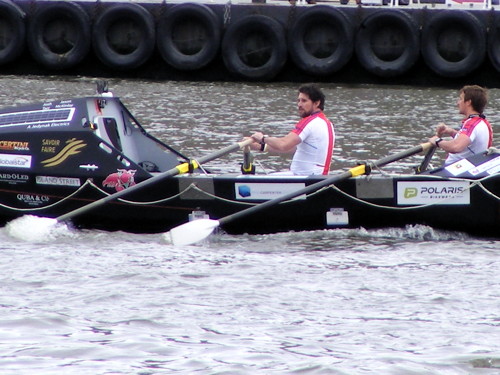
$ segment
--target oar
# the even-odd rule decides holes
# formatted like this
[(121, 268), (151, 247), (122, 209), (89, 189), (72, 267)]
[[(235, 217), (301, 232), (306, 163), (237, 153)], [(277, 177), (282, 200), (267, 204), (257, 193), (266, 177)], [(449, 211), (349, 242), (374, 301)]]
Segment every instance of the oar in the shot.
[(243, 162), (241, 166), (241, 170), (242, 174), (255, 174), (255, 167), (253, 163), (254, 158), (253, 154), (252, 154), (249, 146), (245, 146), (243, 150)]
[(217, 158), (229, 153), (245, 147), (253, 142), (251, 138), (246, 140), (226, 147), (211, 154), (202, 157), (179, 165), (171, 169), (141, 182), (128, 188), (105, 197), (84, 206), (62, 215), (56, 218), (56, 222), (64, 222), (78, 215), (80, 215), (102, 205), (143, 188), (154, 184), (166, 178), (189, 172), (190, 170), (198, 168), (202, 164), (217, 159)]
[(427, 152), (423, 160), (420, 165), (416, 169), (416, 173), (418, 174), (422, 173), (426, 171), (435, 152), (437, 147), (433, 145), (432, 145)]
[(310, 185), (302, 189), (295, 191), (224, 217), (217, 220), (207, 219), (202, 219), (194, 220), (176, 227), (165, 233), (165, 237), (171, 241), (175, 245), (186, 245), (193, 244), (202, 240), (209, 236), (215, 228), (254, 213), (261, 211), (285, 201), (292, 199), (301, 195), (310, 193), (318, 190), (326, 186), (334, 184), (352, 177), (359, 176), (368, 173), (374, 168), (380, 167), (399, 160), (428, 150), (432, 145), (430, 141), (401, 152), (391, 155), (370, 163), (359, 165), (348, 170)]

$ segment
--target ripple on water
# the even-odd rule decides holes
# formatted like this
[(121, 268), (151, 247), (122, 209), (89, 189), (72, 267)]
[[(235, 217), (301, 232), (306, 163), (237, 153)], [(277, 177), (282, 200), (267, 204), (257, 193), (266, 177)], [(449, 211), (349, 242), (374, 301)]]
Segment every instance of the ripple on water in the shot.
[[(499, 374), (498, 285), (500, 242), (469, 237), (460, 233), (437, 231), (423, 225), (381, 230), (332, 230), (252, 236), (215, 235), (197, 246), (174, 247), (163, 242), (160, 235), (137, 235), (120, 232), (72, 231), (69, 236), (57, 235), (44, 242), (18, 241), (0, 229), (0, 364), (2, 375), (47, 374), (81, 375), (130, 374), (343, 374), (493, 375)], [(295, 85), (281, 84), (178, 82), (161, 82), (110, 79), (110, 88), (120, 95), (147, 130), (191, 157), (222, 148), (255, 129), (274, 135), (285, 134), (296, 119)], [(335, 169), (354, 165), (359, 160), (374, 160), (428, 138), (437, 120), (459, 123), (453, 90), (403, 87), (349, 86), (326, 84), (327, 112), (336, 125)], [(61, 92), (69, 96), (93, 93), (95, 79), (84, 77), (1, 77), (0, 106), (22, 103), (58, 99)], [(289, 157), (260, 155), (259, 160), (267, 170), (288, 168)], [(241, 157), (236, 153), (213, 163), (218, 169), (238, 169)], [(407, 170), (416, 158), (389, 165), (386, 170)], [(500, 91), (492, 89), (490, 96), (493, 110)], [(491, 123), (500, 123), (498, 111), (491, 110)], [(399, 145), (386, 141), (388, 133)], [(445, 155), (437, 153), (437, 164)]]

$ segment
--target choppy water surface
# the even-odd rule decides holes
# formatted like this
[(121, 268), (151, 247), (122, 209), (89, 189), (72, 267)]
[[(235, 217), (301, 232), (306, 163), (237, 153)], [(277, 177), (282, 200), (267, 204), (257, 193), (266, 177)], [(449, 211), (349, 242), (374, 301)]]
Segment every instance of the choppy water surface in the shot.
[[(252, 236), (216, 235), (198, 246), (174, 247), (164, 242), (161, 235), (141, 235), (92, 231), (65, 231), (44, 242), (24, 242), (9, 236), (4, 228), (0, 228), (0, 374), (425, 374), (500, 374), (500, 242), (419, 226), (375, 231), (337, 230)], [(147, 129), (188, 156), (200, 156), (230, 144), (255, 129), (271, 134), (285, 134), (296, 119), (295, 108), (296, 85), (125, 81), (110, 81), (110, 88), (118, 94)], [(337, 126), (336, 166), (343, 169), (358, 160), (375, 159), (425, 141), (437, 121), (460, 122), (455, 106), (456, 91), (448, 89), (326, 85), (327, 113)], [(29, 102), (92, 94), (94, 78), (1, 77), (0, 106)], [(494, 124), (500, 124), (500, 91), (492, 90), (488, 116)], [(240, 155), (234, 154), (213, 163), (213, 168), (223, 171), (237, 171)], [(279, 169), (288, 166), (288, 157), (258, 157), (265, 169)], [(411, 158), (387, 167), (388, 171), (408, 171), (420, 158)], [(497, 126), (496, 145), (500, 140)]]

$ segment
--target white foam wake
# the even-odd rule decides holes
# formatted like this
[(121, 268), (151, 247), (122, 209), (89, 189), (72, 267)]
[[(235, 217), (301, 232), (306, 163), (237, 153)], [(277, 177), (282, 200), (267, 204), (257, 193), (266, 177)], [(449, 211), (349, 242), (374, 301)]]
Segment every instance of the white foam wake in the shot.
[(32, 215), (27, 215), (14, 219), (5, 226), (6, 233), (10, 236), (17, 239), (28, 242), (46, 242), (54, 240), (55, 238), (72, 236), (73, 234), (70, 228), (65, 223), (61, 223), (54, 219), (34, 216)]

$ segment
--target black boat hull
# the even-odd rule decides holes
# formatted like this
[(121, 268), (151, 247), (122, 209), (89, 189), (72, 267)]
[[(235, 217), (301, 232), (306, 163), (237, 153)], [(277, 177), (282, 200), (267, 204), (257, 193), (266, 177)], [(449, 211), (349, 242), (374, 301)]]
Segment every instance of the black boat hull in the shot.
[[(441, 229), (462, 231), (476, 235), (498, 237), (500, 225), (500, 204), (496, 192), (500, 191), (500, 177), (496, 175), (480, 181), (459, 181), (429, 176), (361, 177), (348, 180), (305, 197), (282, 203), (256, 215), (250, 215), (225, 225), (223, 229), (229, 233), (264, 233), (341, 228), (379, 228), (421, 224)], [(297, 189), (316, 182), (317, 178), (281, 178), (250, 176), (199, 176), (172, 177), (117, 201), (113, 201), (73, 219), (73, 224), (79, 227), (147, 233), (163, 232), (188, 221), (191, 213), (208, 215), (212, 219), (218, 219), (264, 201), (260, 199), (241, 199), (236, 192), (239, 186), (246, 186), (273, 194), (288, 191), (290, 185)], [(103, 192), (99, 187), (90, 182), (75, 194), (76, 189), (67, 187), (41, 187), (24, 184), (21, 190), (17, 186), (5, 187), (1, 190), (2, 204), (0, 216), (4, 223), (18, 216), (29, 214), (47, 217), (57, 217), (103, 197)], [(401, 204), (397, 194), (402, 186), (417, 186), (420, 190), (427, 186), (434, 189), (436, 197), (415, 205)], [(466, 191), (465, 198), (463, 193), (452, 193), (451, 197), (460, 195), (459, 203), (442, 200), (437, 189), (446, 190)]]
[[(168, 173), (186, 164), (187, 158), (147, 133), (117, 97), (104, 95), (56, 101), (0, 110), (0, 223), (5, 223), (20, 216), (29, 215), (58, 218), (104, 197), (111, 196), (105, 203), (70, 216), (73, 224), (79, 227), (149, 233), (164, 232), (197, 216), (219, 219), (249, 207), (299, 190), (329, 176), (224, 175), (197, 173), (188, 169), (174, 174)], [(418, 224), (498, 238), (500, 225), (500, 154), (494, 150), (488, 154), (479, 155), (451, 166), (416, 175), (385, 176), (380, 174), (352, 178), (274, 206), (254, 215), (247, 215), (224, 225), (223, 229), (230, 233), (264, 233), (341, 228), (380, 228)], [(140, 182), (149, 181), (138, 189)], [(166, 177), (152, 180), (157, 175)], [(119, 191), (120, 198), (114, 196)]]

